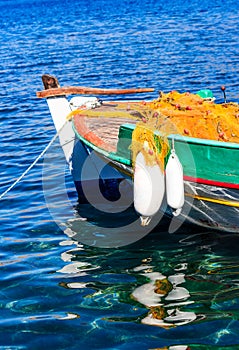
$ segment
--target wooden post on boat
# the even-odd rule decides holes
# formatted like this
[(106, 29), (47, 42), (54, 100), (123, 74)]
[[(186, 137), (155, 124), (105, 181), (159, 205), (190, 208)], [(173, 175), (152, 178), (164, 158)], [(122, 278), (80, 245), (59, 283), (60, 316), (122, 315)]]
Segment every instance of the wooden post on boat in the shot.
[(54, 88), (60, 88), (60, 85), (56, 77), (51, 76), (51, 75), (46, 74), (42, 76), (42, 80), (45, 90), (51, 89)]
[(116, 95), (135, 94), (140, 93), (153, 92), (155, 88), (140, 88), (118, 89), (112, 89), (96, 88), (80, 86), (72, 86), (60, 87), (58, 81), (55, 77), (48, 75), (43, 75), (42, 78), (45, 90), (37, 92), (37, 97), (44, 98), (56, 96), (69, 95), (79, 94), (86, 95)]

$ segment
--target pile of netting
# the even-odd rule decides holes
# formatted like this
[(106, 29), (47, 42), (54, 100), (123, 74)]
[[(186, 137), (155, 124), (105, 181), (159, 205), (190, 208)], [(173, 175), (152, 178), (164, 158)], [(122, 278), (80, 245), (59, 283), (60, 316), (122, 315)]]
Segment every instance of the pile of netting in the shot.
[(133, 163), (138, 152), (142, 151), (148, 164), (156, 162), (162, 167), (164, 166), (164, 160), (169, 150), (167, 139), (167, 135), (172, 134), (178, 134), (191, 137), (222, 141), (235, 142), (239, 142), (239, 105), (235, 103), (216, 104), (213, 98), (209, 99), (205, 99), (196, 94), (188, 93), (180, 93), (176, 91), (166, 93), (161, 93), (158, 99), (145, 104), (140, 110), (141, 117), (141, 121), (137, 123), (136, 127), (133, 133), (132, 152)]
[(158, 99), (150, 103), (149, 107), (154, 111), (148, 119), (156, 119), (155, 128), (167, 134), (172, 133), (176, 133), (187, 136), (206, 139), (234, 142), (239, 142), (239, 105), (236, 103), (232, 103), (216, 104), (213, 100), (209, 101), (202, 98), (199, 95), (186, 92), (182, 94), (176, 91), (173, 91), (166, 94), (161, 93)]

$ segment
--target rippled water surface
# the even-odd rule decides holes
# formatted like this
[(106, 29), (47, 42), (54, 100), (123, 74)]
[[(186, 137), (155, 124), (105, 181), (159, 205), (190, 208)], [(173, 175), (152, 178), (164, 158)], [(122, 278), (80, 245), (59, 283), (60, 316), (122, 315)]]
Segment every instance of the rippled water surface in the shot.
[[(53, 349), (225, 349), (239, 349), (239, 236), (183, 226), (178, 233), (170, 234), (166, 223), (136, 243), (119, 248), (105, 249), (85, 245), (72, 238), (72, 224), (77, 217), (77, 198), (70, 174), (62, 161), (62, 155), (57, 140), (46, 155), (0, 202), (0, 308), (0, 349), (39, 349), (45, 347)], [(155, 93), (144, 98), (156, 98), (158, 90), (196, 91), (205, 88), (211, 88), (218, 101), (223, 97), (219, 86), (226, 85), (228, 100), (238, 100), (239, 52), (239, 3), (235, 0), (210, 2), (206, 1), (96, 0), (0, 0), (0, 69), (1, 73), (0, 104), (0, 155), (1, 171), (0, 186), (2, 193), (24, 172), (49, 143), (55, 133), (45, 100), (37, 99), (35, 92), (42, 89), (41, 75), (45, 73), (56, 75), (62, 85), (82, 85), (96, 87), (155, 87)], [(52, 182), (48, 189), (51, 194), (51, 208), (47, 208), (42, 178), (44, 170)], [(62, 175), (66, 180), (66, 186), (70, 202), (66, 200), (56, 182)], [(78, 231), (87, 230), (87, 223), (83, 220), (78, 223)], [(92, 213), (92, 222), (100, 219)], [(57, 148), (57, 157), (52, 157)]]

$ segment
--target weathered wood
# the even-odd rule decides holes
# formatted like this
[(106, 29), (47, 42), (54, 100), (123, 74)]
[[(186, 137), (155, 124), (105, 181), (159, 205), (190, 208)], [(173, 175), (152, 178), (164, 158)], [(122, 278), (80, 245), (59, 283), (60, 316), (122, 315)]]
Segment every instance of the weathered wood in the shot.
[(131, 119), (113, 118), (96, 117), (96, 118), (92, 117), (88, 118), (84, 116), (84, 121), (87, 128), (100, 138), (111, 147), (112, 147), (111, 151), (116, 152), (117, 148), (118, 138), (119, 129), (122, 124), (128, 123), (132, 124), (137, 122), (136, 121)]
[(95, 88), (80, 86), (82, 87), (76, 87), (68, 86), (70, 87), (65, 87), (49, 88), (45, 90), (37, 92), (37, 97), (41, 98), (54, 97), (52, 96), (72, 95), (76, 94), (89, 95), (113, 95), (130, 94), (139, 93), (152, 92), (155, 90), (152, 88), (142, 88), (120, 89), (109, 89)]
[(116, 152), (117, 148), (119, 129), (121, 125), (127, 123), (127, 122), (131, 124), (136, 122), (135, 120), (122, 118), (115, 118), (93, 117), (88, 117), (81, 114), (74, 115), (74, 126), (79, 134), (87, 140), (91, 142), (95, 145), (109, 152)]
[(44, 74), (42, 77), (42, 81), (45, 89), (46, 90), (54, 88), (60, 88), (60, 85), (56, 77), (52, 76), (48, 74)]
[(37, 97), (42, 98), (52, 97), (57, 96), (72, 95), (76, 94), (89, 95), (111, 95), (130, 94), (139, 93), (152, 92), (155, 90), (152, 88), (142, 88), (120, 89), (107, 89), (87, 87), (82, 86), (76, 87), (72, 86), (64, 87), (60, 87), (60, 85), (57, 78), (53, 76), (45, 73), (42, 77), (42, 81), (44, 86), (44, 90), (36, 93)]

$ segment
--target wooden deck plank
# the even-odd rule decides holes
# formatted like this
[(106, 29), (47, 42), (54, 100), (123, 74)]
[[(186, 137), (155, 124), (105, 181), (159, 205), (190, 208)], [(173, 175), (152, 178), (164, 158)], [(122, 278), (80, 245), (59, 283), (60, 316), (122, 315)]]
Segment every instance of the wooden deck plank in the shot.
[(91, 118), (86, 118), (86, 124), (88, 129), (94, 132), (97, 136), (101, 138), (107, 143), (111, 145), (114, 149), (115, 152), (117, 148), (117, 146), (119, 129), (122, 124), (129, 123), (134, 123), (135, 121), (131, 119), (117, 118), (102, 118), (104, 117), (95, 118), (89, 117)]
[[(112, 152), (116, 152), (117, 148), (119, 130), (121, 125), (128, 123), (132, 124), (137, 122), (137, 118), (128, 118), (127, 115), (129, 115), (130, 106), (120, 105), (117, 103), (108, 103), (101, 106), (94, 110), (100, 116), (94, 116), (89, 112), (87, 116), (87, 109), (85, 114), (81, 113), (74, 115), (74, 124), (78, 133), (87, 139), (90, 138), (91, 142), (93, 141), (97, 146), (105, 149)], [(126, 114), (126, 118), (122, 116), (118, 117), (117, 112), (119, 116), (122, 112)], [(107, 112), (111, 113), (116, 115), (116, 117), (107, 115)]]

